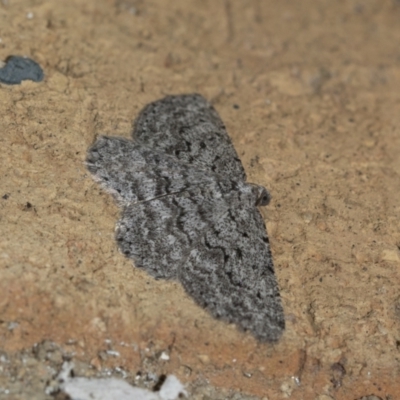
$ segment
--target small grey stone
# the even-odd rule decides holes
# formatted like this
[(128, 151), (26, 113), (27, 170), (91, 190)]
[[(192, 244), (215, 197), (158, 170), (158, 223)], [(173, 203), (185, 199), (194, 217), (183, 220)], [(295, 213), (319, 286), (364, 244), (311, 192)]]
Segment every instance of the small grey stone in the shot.
[(20, 84), (24, 80), (31, 80), (37, 82), (43, 81), (44, 75), (43, 71), (39, 64), (31, 59), (19, 56), (12, 56), (8, 57), (4, 66), (0, 70), (0, 82), (11, 85), (16, 84)]

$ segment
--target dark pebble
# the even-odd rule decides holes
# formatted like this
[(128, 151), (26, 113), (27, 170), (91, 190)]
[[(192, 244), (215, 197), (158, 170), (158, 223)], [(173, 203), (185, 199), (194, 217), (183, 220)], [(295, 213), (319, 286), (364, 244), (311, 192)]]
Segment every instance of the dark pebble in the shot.
[(20, 84), (22, 80), (31, 80), (37, 82), (43, 81), (44, 75), (43, 71), (39, 64), (34, 61), (30, 59), (19, 56), (11, 56), (6, 59), (6, 65), (2, 68), (0, 68), (0, 82), (3, 83), (12, 85), (15, 84)]

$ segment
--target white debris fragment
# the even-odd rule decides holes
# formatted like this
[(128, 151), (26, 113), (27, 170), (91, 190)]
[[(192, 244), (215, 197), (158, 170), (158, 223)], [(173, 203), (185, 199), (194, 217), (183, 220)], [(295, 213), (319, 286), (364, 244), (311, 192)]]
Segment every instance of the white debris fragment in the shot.
[(65, 362), (58, 377), (60, 384), (60, 389), (70, 396), (71, 400), (108, 400), (112, 399), (125, 400), (176, 400), (181, 393), (187, 396), (187, 393), (179, 380), (173, 375), (168, 376), (162, 385), (159, 392), (152, 392), (148, 390), (131, 386), (127, 382), (120, 379), (112, 378), (106, 378), (94, 379), (79, 377), (70, 378), (70, 373), (73, 367), (72, 363)]
[(62, 365), (61, 370), (57, 377), (57, 380), (61, 382), (65, 382), (70, 379), (72, 369), (74, 368), (74, 363), (72, 362), (64, 362)]
[(106, 350), (106, 354), (112, 356), (116, 357), (120, 357), (120, 353), (118, 351), (112, 350)]
[(61, 390), (70, 396), (72, 400), (108, 400), (112, 399), (127, 400), (159, 400), (160, 398), (158, 394), (145, 389), (135, 388), (130, 385), (125, 381), (113, 378), (107, 379), (105, 378), (99, 379), (77, 378), (73, 378), (61, 385)]
[(164, 361), (170, 360), (170, 358), (169, 354), (164, 351), (163, 351), (160, 356), (161, 361), (162, 360), (166, 360)]
[(121, 374), (123, 379), (125, 379), (127, 376), (127, 374), (123, 368), (119, 367), (115, 367), (115, 371), (120, 373)]
[(181, 393), (187, 396), (187, 392), (185, 391), (184, 387), (178, 379), (173, 375), (169, 375), (163, 383), (159, 392), (159, 395), (162, 400), (173, 400), (177, 398)]

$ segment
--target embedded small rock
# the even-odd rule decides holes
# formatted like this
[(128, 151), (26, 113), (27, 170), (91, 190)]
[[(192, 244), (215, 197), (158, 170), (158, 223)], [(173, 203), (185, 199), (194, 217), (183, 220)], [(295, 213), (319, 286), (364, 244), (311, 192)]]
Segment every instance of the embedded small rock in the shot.
[(12, 85), (19, 84), (24, 80), (31, 80), (37, 82), (43, 81), (44, 76), (43, 71), (39, 64), (31, 59), (19, 56), (11, 56), (6, 59), (5, 63), (0, 70), (0, 82), (6, 84)]

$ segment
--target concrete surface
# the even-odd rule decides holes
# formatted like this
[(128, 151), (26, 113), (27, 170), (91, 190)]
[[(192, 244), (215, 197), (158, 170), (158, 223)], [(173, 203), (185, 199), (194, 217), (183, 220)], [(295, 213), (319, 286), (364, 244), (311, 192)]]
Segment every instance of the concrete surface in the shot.
[[(65, 357), (92, 367), (96, 372), (123, 370), (130, 376), (153, 376), (154, 385), (161, 375), (174, 374), (188, 387), (210, 387), (200, 399), (234, 398), (327, 400), (358, 399), (369, 396), (393, 400), (400, 391), (400, 233), (399, 229), (400, 197), (400, 2), (386, 0), (344, 1), (204, 0), (74, 0), (62, 2), (38, 0), (0, 1), (0, 60), (10, 55), (26, 55), (41, 64), (46, 78), (40, 83), (26, 81), (14, 86), (0, 85), (0, 138), (2, 153), (0, 165), (0, 398), (47, 399), (47, 381), (56, 375)], [(177, 283), (154, 280), (132, 266), (118, 251), (112, 235), (119, 211), (111, 198), (92, 181), (84, 167), (85, 152), (98, 134), (129, 136), (133, 119), (144, 105), (167, 94), (200, 92), (214, 104), (223, 119), (251, 181), (268, 186), (274, 199), (264, 211), (287, 321), (287, 329), (278, 345), (258, 344), (253, 337), (212, 318), (195, 304)], [(60, 348), (57, 360), (41, 359), (31, 374), (20, 358), (46, 340)]]

